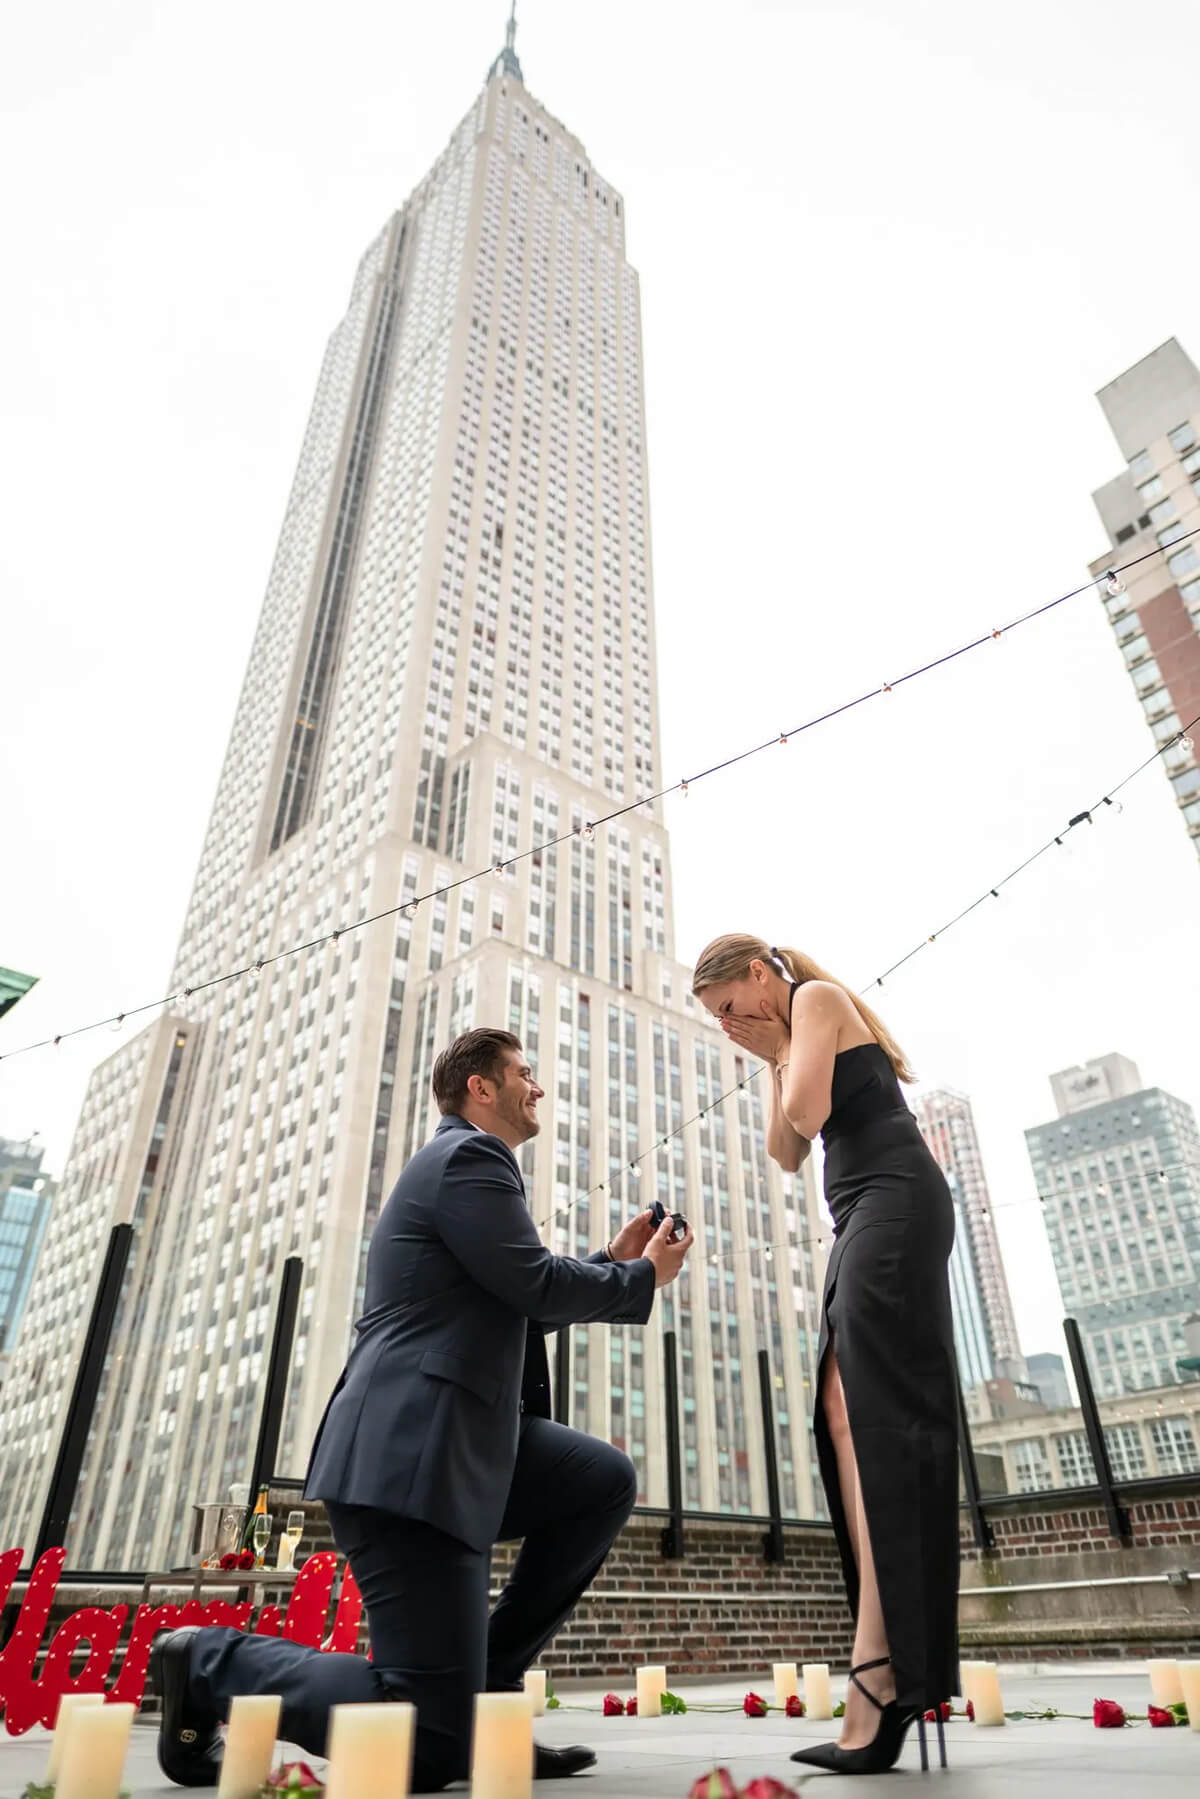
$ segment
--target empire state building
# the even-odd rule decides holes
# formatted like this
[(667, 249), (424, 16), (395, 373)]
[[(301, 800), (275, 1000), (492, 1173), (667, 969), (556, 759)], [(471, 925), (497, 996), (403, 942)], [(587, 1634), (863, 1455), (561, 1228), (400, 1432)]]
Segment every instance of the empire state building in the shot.
[(639, 277), (626, 258), (626, 205), (571, 132), (526, 90), (510, 20), (506, 45), (438, 160), (366, 249), (326, 349), (179, 943), (169, 1007), (93, 1072), (0, 1404), (0, 1532), (5, 1543), (32, 1544), (110, 1228), (131, 1222), (134, 1240), (66, 1547), (73, 1567), (165, 1566), (181, 1553), (187, 1508), (249, 1478), (279, 1268), (290, 1253), (304, 1261), (280, 1473), (298, 1474), (349, 1344), (372, 1226), (397, 1171), (431, 1132), (433, 1058), (461, 1030), (486, 1022), (518, 1032), (546, 1090), (541, 1137), (524, 1147), (530, 1210), (555, 1250), (585, 1255), (655, 1195), (694, 1223), (697, 1248), (645, 1332), (591, 1325), (570, 1332), (569, 1422), (618, 1443), (638, 1466), (643, 1504), (666, 1502), (661, 1330), (678, 1331), (684, 1504), (711, 1512), (767, 1510), (755, 1352), (770, 1352), (784, 1512), (820, 1515), (809, 1427), (819, 1277), (815, 1188), (767, 1162), (763, 1086), (688, 998), (688, 971), (674, 960), (670, 855), (658, 801), (594, 824), (661, 786)]

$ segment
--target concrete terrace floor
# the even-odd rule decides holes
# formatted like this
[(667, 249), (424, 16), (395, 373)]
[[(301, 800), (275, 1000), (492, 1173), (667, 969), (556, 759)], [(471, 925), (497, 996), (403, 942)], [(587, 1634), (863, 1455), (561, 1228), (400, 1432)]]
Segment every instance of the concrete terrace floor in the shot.
[[(740, 1785), (758, 1774), (772, 1774), (811, 1799), (827, 1789), (846, 1798), (880, 1790), (880, 1781), (896, 1783), (883, 1789), (930, 1794), (930, 1799), (1121, 1799), (1172, 1799), (1200, 1795), (1200, 1735), (1183, 1728), (1152, 1731), (1144, 1721), (1149, 1696), (1143, 1663), (1091, 1663), (1085, 1672), (1001, 1668), (1008, 1709), (1054, 1708), (1088, 1714), (1087, 1721), (1009, 1722), (1003, 1729), (978, 1729), (960, 1720), (946, 1726), (950, 1769), (921, 1776), (915, 1729), (910, 1734), (898, 1771), (890, 1776), (834, 1777), (790, 1763), (789, 1751), (806, 1742), (826, 1741), (837, 1728), (769, 1713), (764, 1719), (690, 1712), (686, 1717), (651, 1720), (601, 1717), (599, 1690), (570, 1686), (559, 1690), (563, 1708), (537, 1721), (537, 1736), (550, 1744), (587, 1743), (599, 1752), (594, 1770), (568, 1781), (537, 1783), (537, 1799), (576, 1794), (578, 1799), (685, 1799), (694, 1777), (715, 1765), (727, 1765)], [(11, 1799), (44, 1771), (49, 1733), (37, 1730), (18, 1740), (0, 1732), (0, 1796)], [(184, 1791), (165, 1782), (156, 1764), (154, 1729), (149, 1719), (135, 1729), (124, 1785), (138, 1799), (159, 1799)], [(688, 1702), (739, 1705), (748, 1685), (770, 1698), (769, 1678), (714, 1685), (677, 1684)], [(1137, 1729), (1097, 1730), (1089, 1718), (1094, 1697), (1114, 1698), (1144, 1722)]]

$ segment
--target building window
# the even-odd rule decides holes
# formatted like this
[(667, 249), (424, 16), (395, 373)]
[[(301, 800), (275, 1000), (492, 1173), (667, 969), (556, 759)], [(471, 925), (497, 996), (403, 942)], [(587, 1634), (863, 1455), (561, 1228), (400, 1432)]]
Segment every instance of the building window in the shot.
[(1140, 1430), (1137, 1425), (1116, 1425), (1104, 1427), (1104, 1438), (1114, 1479), (1121, 1481), (1143, 1478), (1148, 1472), (1144, 1446)]
[(1016, 1440), (1011, 1446), (1012, 1460), (1016, 1474), (1017, 1492), (1028, 1493), (1049, 1490), (1054, 1485), (1043, 1439)]
[(1164, 483), (1160, 477), (1156, 475), (1137, 489), (1143, 505), (1149, 507), (1151, 503), (1161, 499), (1165, 491)]
[(1196, 431), (1190, 422), (1185, 422), (1171, 431), (1168, 435), (1168, 441), (1172, 449), (1179, 453), (1190, 450), (1196, 442)]
[(1056, 1435), (1053, 1439), (1063, 1485), (1070, 1487), (1096, 1484), (1096, 1473), (1085, 1433), (1078, 1431)]
[(1152, 1420), (1150, 1425), (1152, 1442), (1160, 1474), (1189, 1473), (1200, 1471), (1200, 1455), (1189, 1419), (1182, 1415)]
[(1143, 451), (1134, 456), (1129, 463), (1129, 470), (1135, 482), (1140, 482), (1154, 474), (1155, 466), (1149, 452)]

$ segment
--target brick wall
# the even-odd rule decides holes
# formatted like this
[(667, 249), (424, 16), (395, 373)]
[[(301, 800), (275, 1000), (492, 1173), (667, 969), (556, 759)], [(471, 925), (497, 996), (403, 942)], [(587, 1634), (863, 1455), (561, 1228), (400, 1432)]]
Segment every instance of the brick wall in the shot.
[(1004, 1659), (1038, 1660), (1160, 1656), (1174, 1658), (1200, 1655), (1200, 1481), (1186, 1476), (1177, 1482), (1157, 1483), (1153, 1496), (1128, 1489), (1120, 1496), (1132, 1529), (1127, 1544), (1114, 1538), (1103, 1506), (1073, 1503), (1051, 1492), (990, 1504), (986, 1510), (997, 1545), (992, 1553), (977, 1548), (968, 1522), (963, 1525), (961, 1627), (964, 1652)]

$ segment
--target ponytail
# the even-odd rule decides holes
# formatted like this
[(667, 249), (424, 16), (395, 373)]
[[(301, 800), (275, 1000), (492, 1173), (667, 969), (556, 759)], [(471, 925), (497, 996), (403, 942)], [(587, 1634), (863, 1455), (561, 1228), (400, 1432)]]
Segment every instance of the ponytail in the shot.
[(758, 960), (772, 965), (800, 986), (812, 981), (822, 981), (840, 989), (852, 1003), (862, 1021), (886, 1054), (898, 1079), (909, 1084), (917, 1078), (905, 1054), (878, 1015), (842, 982), (795, 949), (774, 947), (750, 935), (730, 934), (714, 939), (700, 954), (693, 975), (692, 992), (697, 995), (706, 987), (747, 978), (751, 961)]

